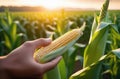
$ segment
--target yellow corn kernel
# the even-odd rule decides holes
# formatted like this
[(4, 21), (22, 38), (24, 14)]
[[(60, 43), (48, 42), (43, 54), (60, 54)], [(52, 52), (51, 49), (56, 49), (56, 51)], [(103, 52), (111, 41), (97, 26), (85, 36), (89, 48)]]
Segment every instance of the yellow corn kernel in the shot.
[(39, 61), (40, 57), (44, 56), (50, 52), (55, 50), (63, 46), (67, 45), (67, 44), (75, 39), (81, 35), (82, 35), (82, 31), (79, 29), (73, 29), (73, 30), (66, 33), (52, 42), (51, 44), (45, 47), (40, 48), (37, 52), (36, 56), (35, 57), (36, 60)]

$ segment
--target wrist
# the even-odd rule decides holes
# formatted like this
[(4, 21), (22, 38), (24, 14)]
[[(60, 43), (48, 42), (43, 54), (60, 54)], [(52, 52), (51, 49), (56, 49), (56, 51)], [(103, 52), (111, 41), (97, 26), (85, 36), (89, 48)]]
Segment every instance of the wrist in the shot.
[(0, 79), (10, 79), (6, 71), (5, 65), (5, 61), (4, 63), (6, 56), (2, 56), (1, 58), (0, 56)]
[(3, 70), (4, 68), (4, 62), (5, 64), (4, 60), (6, 59), (6, 56), (1, 56), (0, 59), (0, 67), (1, 65), (0, 70)]
[(1, 56), (0, 59), (0, 64), (1, 68), (0, 66), (0, 71), (4, 69), (4, 64), (3, 66), (4, 62), (4, 61), (6, 57), (6, 56)]

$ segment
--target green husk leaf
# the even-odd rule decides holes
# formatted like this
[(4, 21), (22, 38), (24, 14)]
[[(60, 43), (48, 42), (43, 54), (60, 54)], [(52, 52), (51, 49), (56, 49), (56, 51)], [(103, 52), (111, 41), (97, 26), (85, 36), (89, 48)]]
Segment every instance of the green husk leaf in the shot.
[(61, 78), (62, 79), (67, 79), (67, 71), (64, 59), (62, 58), (58, 65), (59, 71)]
[(57, 49), (53, 51), (52, 51), (46, 55), (40, 58), (40, 62), (44, 62), (43, 63), (51, 60), (56, 57), (61, 55), (70, 47), (78, 40), (80, 36), (78, 37), (66, 45), (61, 47), (62, 48)]
[(120, 60), (120, 48), (118, 49), (112, 50), (113, 54), (115, 54)]

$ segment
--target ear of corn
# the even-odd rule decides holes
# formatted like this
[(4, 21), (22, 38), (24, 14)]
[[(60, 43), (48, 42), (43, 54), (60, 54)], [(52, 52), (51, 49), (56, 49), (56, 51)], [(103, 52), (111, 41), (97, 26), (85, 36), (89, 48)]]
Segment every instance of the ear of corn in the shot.
[[(59, 48), (54, 51), (54, 50), (49, 53), (46, 55), (42, 57), (41, 56), (40, 62), (45, 62), (50, 60), (54, 58), (57, 56), (58, 56), (62, 55), (65, 51), (75, 43), (79, 37), (77, 38), (66, 45)], [(54, 57), (54, 56), (55, 56), (55, 57)]]
[(34, 56), (37, 61), (43, 63), (49, 61), (54, 58), (61, 55), (70, 47), (75, 43), (82, 34), (83, 28), (81, 29), (73, 29), (73, 30), (68, 32), (57, 39), (55, 40), (49, 45), (45, 47), (40, 48), (35, 54)]

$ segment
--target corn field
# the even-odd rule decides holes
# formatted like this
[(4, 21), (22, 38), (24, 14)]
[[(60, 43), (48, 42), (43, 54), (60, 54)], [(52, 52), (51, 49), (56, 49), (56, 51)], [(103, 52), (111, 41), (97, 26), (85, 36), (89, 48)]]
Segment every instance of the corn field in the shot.
[[(110, 0), (105, 0), (105, 2), (103, 2), (103, 5), (100, 11), (67, 11), (63, 9), (57, 12), (46, 12), (10, 12), (9, 9), (5, 9), (5, 12), (1, 12), (0, 15), (0, 56), (2, 56), (6, 55), (12, 51), (14, 49), (18, 47), (24, 42), (29, 40), (33, 40), (39, 38), (51, 38), (54, 40), (63, 35), (69, 31), (80, 28), (85, 27), (83, 31), (83, 32), (82, 36), (78, 39), (70, 46), (70, 44), (64, 46), (65, 51), (56, 50), (55, 52), (61, 53), (62, 57), (63, 57), (59, 64), (58, 63), (57, 67), (50, 71), (44, 74), (44, 78), (42, 79), (119, 79), (120, 77), (120, 25), (120, 11), (110, 10), (108, 9)], [(54, 52), (54, 56), (51, 56), (49, 60), (56, 56)]]

